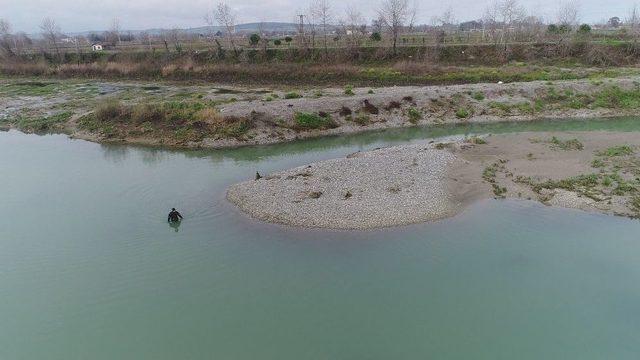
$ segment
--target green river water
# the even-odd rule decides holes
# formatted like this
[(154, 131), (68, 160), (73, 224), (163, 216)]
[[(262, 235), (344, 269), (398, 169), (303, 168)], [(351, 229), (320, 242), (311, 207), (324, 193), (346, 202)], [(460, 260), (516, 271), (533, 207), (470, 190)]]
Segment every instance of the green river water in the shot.
[[(256, 170), (264, 173), (386, 145), (406, 143), (432, 137), (471, 133), (553, 130), (640, 130), (640, 119), (627, 118), (610, 120), (569, 121), (395, 130), (269, 146), (216, 151), (171, 151), (127, 146), (101, 145), (54, 135), (27, 135), (14, 131), (0, 133), (0, 359), (226, 359), (582, 359), (637, 359), (640, 355), (640, 221), (548, 207), (525, 201), (486, 201), (475, 204), (456, 217), (432, 223), (369, 232), (309, 231), (261, 223), (247, 218), (224, 200), (226, 186), (252, 177)], [(166, 212), (175, 205), (186, 218), (178, 229), (166, 224)]]

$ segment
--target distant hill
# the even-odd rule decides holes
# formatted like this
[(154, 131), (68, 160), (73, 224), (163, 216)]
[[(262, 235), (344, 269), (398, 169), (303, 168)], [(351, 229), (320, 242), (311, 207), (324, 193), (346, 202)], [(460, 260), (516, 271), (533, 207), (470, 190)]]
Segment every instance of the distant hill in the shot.
[[(236, 25), (236, 33), (251, 33), (258, 32), (262, 27), (262, 31), (266, 32), (287, 33), (296, 32), (298, 25), (294, 23), (278, 22), (265, 22), (261, 23), (248, 23)], [(204, 26), (195, 28), (179, 29), (185, 33), (196, 34), (206, 34), (219, 31), (224, 31), (224, 28), (219, 26)], [(157, 29), (133, 30), (122, 30), (121, 33), (129, 33), (136, 35), (145, 32), (155, 35), (159, 34), (169, 29), (155, 28)], [(70, 36), (75, 36), (79, 35), (86, 36), (90, 34), (100, 34), (105, 32), (105, 30), (95, 30), (93, 31), (71, 32), (66, 34)]]

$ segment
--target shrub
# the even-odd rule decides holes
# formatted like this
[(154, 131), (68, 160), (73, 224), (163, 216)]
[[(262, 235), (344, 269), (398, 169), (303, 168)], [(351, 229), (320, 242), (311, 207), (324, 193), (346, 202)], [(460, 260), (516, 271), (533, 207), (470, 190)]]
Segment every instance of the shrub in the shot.
[(285, 99), (293, 99), (302, 98), (302, 95), (301, 95), (296, 92), (289, 92), (284, 95)]
[(294, 114), (294, 119), (297, 126), (302, 129), (325, 129), (337, 127), (337, 125), (331, 118), (328, 114), (323, 114), (327, 116), (321, 116), (318, 114), (299, 112)]
[(408, 109), (407, 113), (409, 117), (409, 121), (414, 124), (416, 124), (421, 120), (423, 116), (421, 111), (414, 107), (412, 107)]
[(584, 149), (584, 145), (577, 139), (563, 140), (561, 140), (554, 136), (549, 142), (553, 148), (567, 151), (572, 150), (582, 150)]
[(128, 117), (128, 109), (121, 104), (120, 102), (116, 101), (108, 101), (98, 105), (94, 113), (94, 118), (98, 121), (104, 122), (117, 120), (122, 119), (126, 116)]
[(259, 35), (254, 33), (255, 34), (251, 34), (249, 38), (250, 44), (254, 46), (258, 44), (260, 42), (261, 38)]
[(459, 108), (456, 112), (455, 114), (457, 118), (464, 119), (469, 117), (470, 115), (469, 111), (465, 108)]
[(485, 99), (485, 94), (481, 91), (477, 91), (472, 94), (472, 98), (478, 101), (481, 101)]
[(276, 46), (280, 46), (282, 43), (282, 41), (278, 39), (274, 40), (274, 45)]
[(370, 123), (370, 119), (368, 115), (364, 114), (359, 114), (352, 120), (356, 123), (362, 126), (368, 125)]
[(590, 25), (586, 24), (581, 24), (578, 30), (579, 35), (580, 34), (588, 34), (591, 32), (591, 28)]
[(372, 104), (366, 99), (364, 101), (364, 108), (363, 106), (362, 110), (370, 114), (376, 115), (379, 114), (379, 108)]
[(353, 86), (351, 85), (347, 85), (346, 87), (345, 85), (344, 93), (345, 95), (349, 95), (350, 96), (355, 95), (354, 91), (353, 90)]
[(377, 42), (382, 40), (382, 37), (380, 33), (378, 32), (374, 32), (370, 35), (370, 39)]
[(597, 155), (610, 157), (623, 156), (631, 155), (635, 152), (633, 150), (630, 146), (626, 145), (622, 145), (622, 146), (611, 147), (597, 153)]
[(401, 103), (397, 101), (391, 101), (386, 107), (385, 105), (385, 110), (390, 111), (394, 109), (397, 109), (401, 108)]
[(344, 117), (348, 116), (352, 114), (352, 110), (348, 107), (344, 106), (342, 106), (339, 112), (340, 115)]
[(165, 114), (162, 108), (157, 104), (141, 104), (134, 107), (131, 111), (131, 119), (134, 123), (139, 124), (147, 122), (154, 123), (159, 123), (165, 121)]

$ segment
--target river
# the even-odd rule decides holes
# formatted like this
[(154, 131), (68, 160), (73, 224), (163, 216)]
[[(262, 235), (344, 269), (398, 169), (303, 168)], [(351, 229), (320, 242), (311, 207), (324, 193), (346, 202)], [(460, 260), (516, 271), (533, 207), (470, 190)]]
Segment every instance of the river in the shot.
[[(505, 359), (636, 359), (640, 353), (640, 221), (549, 207), (526, 201), (482, 201), (455, 217), (431, 223), (367, 232), (303, 230), (256, 222), (241, 214), (223, 198), (227, 185), (264, 173), (381, 146), (411, 142), (430, 137), (472, 133), (551, 130), (640, 130), (638, 118), (611, 120), (571, 121), (394, 130), (268, 146), (214, 151), (175, 151), (116, 145), (101, 145), (56, 135), (27, 135), (16, 131), (0, 132), (0, 359)], [(165, 215), (174, 206), (186, 217), (179, 228), (168, 226)]]

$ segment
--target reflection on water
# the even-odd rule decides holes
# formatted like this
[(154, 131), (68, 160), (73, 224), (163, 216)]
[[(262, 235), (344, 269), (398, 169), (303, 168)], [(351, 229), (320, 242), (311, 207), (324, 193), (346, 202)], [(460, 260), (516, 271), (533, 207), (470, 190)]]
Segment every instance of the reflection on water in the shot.
[[(547, 207), (532, 202), (494, 201), (480, 202), (456, 217), (437, 222), (366, 232), (302, 230), (256, 222), (241, 214), (224, 199), (226, 186), (261, 173), (341, 155), (366, 148), (464, 132), (498, 132), (542, 126), (538, 123), (498, 127), (449, 128), (440, 132), (416, 128), (263, 147), (218, 151), (175, 151), (123, 146), (104, 146), (57, 136), (33, 136), (16, 132), (0, 133), (0, 314), (0, 359), (383, 359), (635, 359), (640, 351), (640, 322), (635, 320), (640, 312), (640, 260), (639, 221)], [(574, 131), (600, 129), (604, 122), (563, 122)], [(166, 209), (177, 207), (185, 217), (185, 224), (167, 224)], [(621, 130), (636, 126), (630, 119), (607, 120), (606, 125)]]
[(181, 225), (181, 221), (171, 221), (173, 222), (168, 222), (170, 227), (177, 233), (178, 232)]

